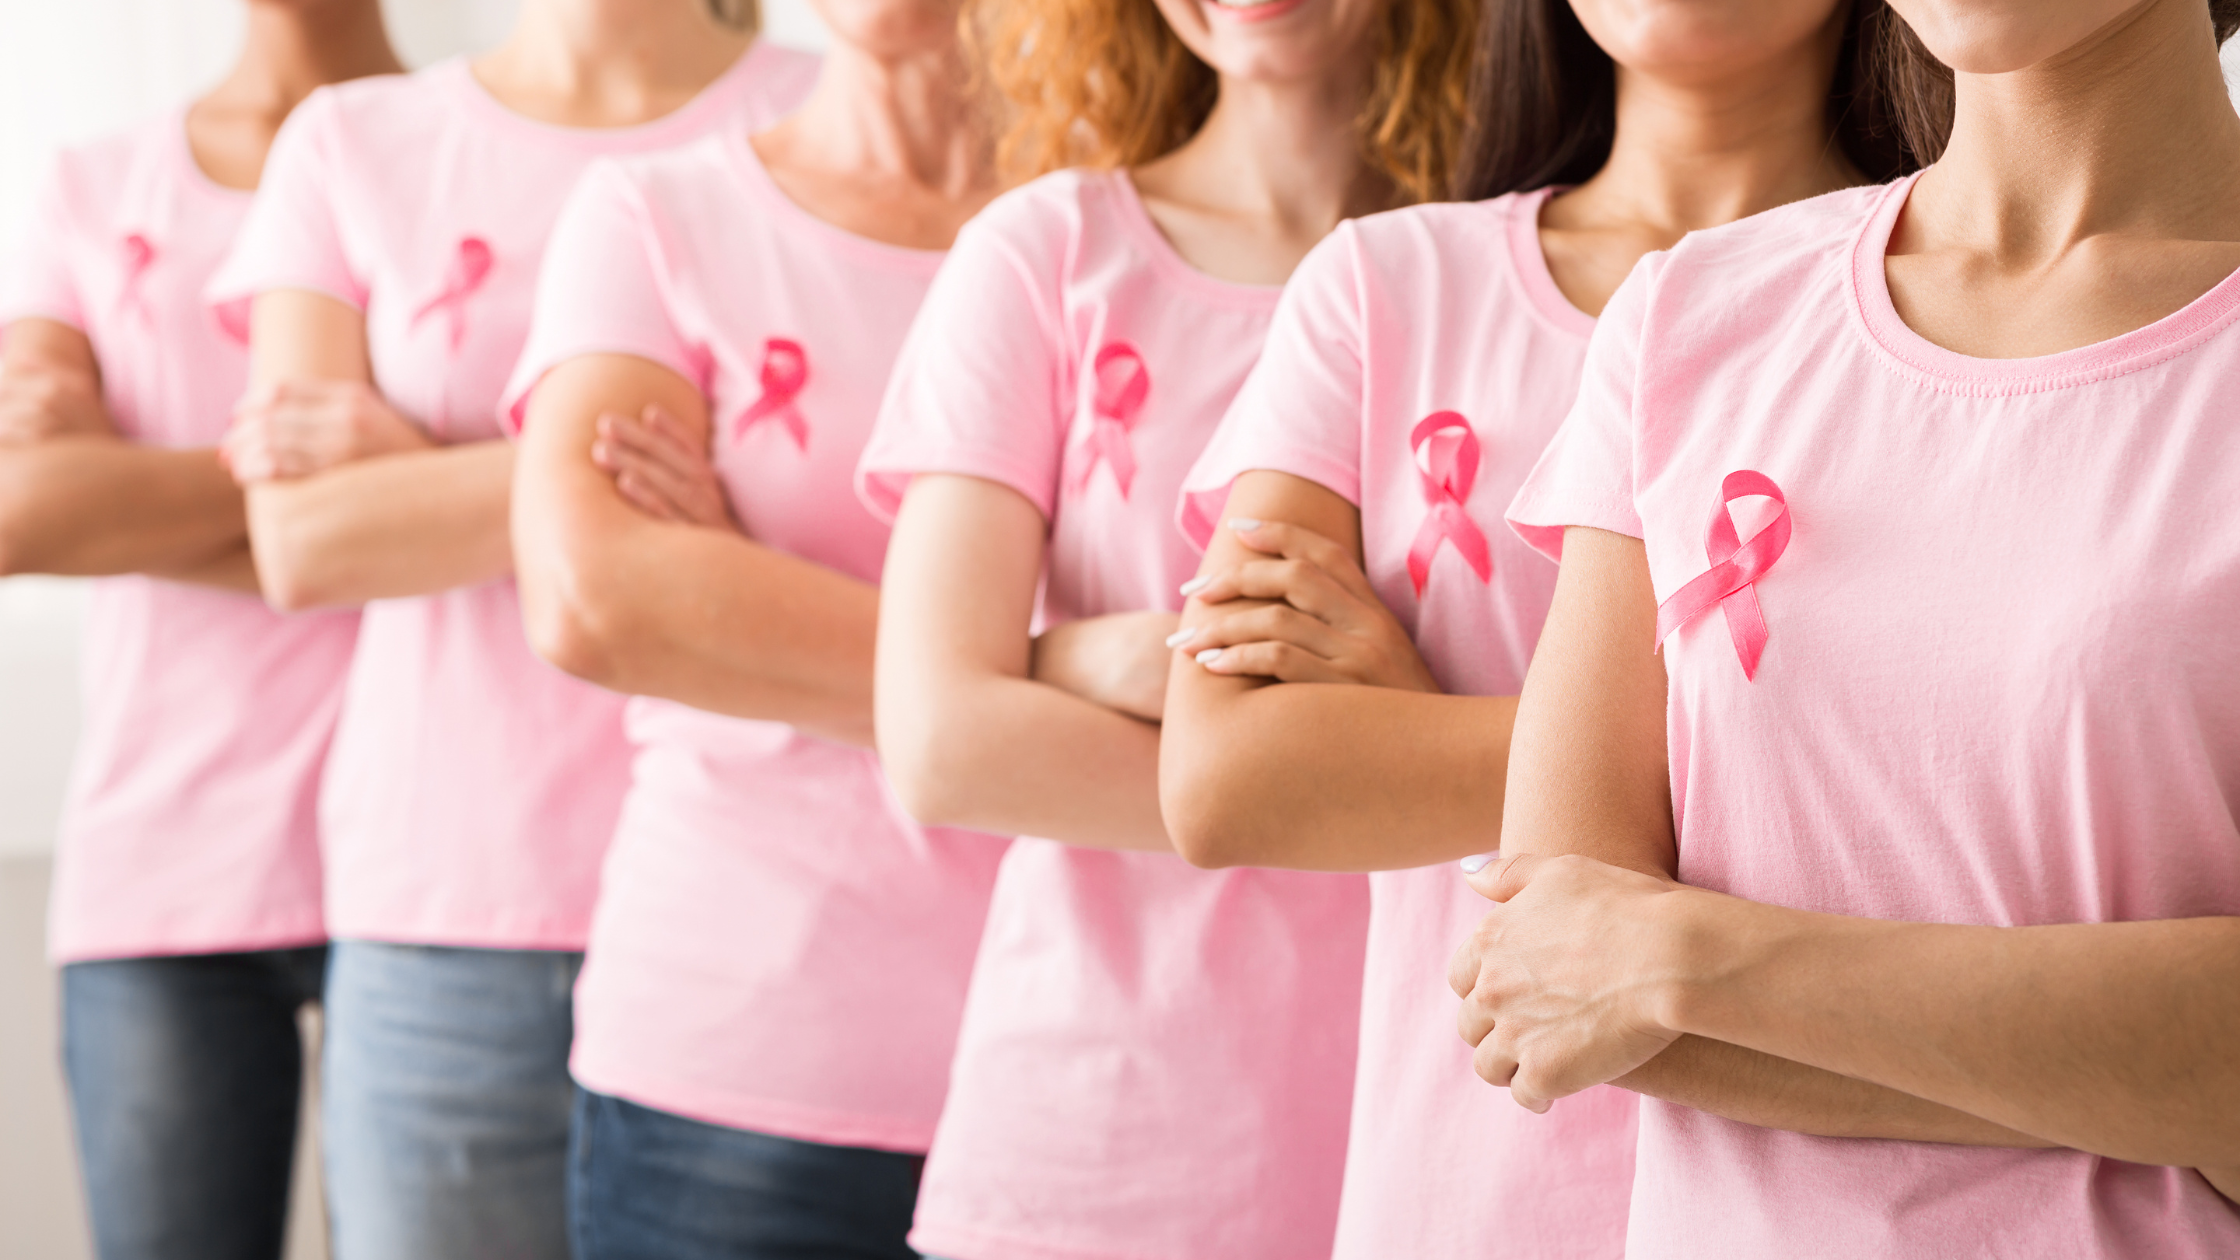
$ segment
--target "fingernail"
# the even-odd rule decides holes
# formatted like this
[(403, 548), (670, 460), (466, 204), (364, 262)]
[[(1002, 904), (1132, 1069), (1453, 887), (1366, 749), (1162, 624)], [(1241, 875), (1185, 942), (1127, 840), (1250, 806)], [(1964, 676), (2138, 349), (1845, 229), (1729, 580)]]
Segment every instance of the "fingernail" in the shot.
[(1196, 627), (1180, 630), (1166, 638), (1165, 643), (1169, 648), (1177, 648), (1197, 637), (1200, 632)]
[(1209, 666), (1219, 660), (1223, 653), (1222, 649), (1207, 649), (1196, 654), (1194, 658), (1198, 664)]
[(1475, 874), (1500, 857), (1499, 851), (1469, 856), (1460, 860), (1459, 865), (1465, 874)]
[(1211, 580), (1211, 575), (1200, 575), (1182, 584), (1179, 589), (1179, 593), (1186, 597), (1194, 594), (1209, 584)]
[(1234, 518), (1227, 521), (1228, 528), (1235, 533), (1251, 532), (1260, 528), (1262, 522), (1256, 519), (1248, 518)]

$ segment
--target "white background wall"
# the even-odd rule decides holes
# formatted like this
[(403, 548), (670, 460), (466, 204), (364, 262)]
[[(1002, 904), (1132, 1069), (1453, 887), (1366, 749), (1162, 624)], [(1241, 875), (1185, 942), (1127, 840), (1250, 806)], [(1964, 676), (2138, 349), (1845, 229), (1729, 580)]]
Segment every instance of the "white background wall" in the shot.
[[(0, 242), (15, 243), (45, 161), (54, 148), (110, 131), (186, 100), (221, 76), (237, 47), (243, 19), (240, 0), (0, 0)], [(79, 584), (57, 579), (21, 578), (0, 581), (0, 858), (50, 849), (75, 730), (76, 644), (83, 599)], [(511, 21), (519, 0), (384, 0), (400, 56), (413, 67), (496, 42)], [(826, 39), (806, 0), (764, 0), (765, 33), (774, 40), (812, 49)]]

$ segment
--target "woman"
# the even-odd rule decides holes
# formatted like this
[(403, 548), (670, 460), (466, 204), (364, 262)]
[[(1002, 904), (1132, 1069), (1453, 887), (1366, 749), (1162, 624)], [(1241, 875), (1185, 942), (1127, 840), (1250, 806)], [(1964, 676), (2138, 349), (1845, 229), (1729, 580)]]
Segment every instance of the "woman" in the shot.
[(506, 522), (512, 451), (498, 424), (499, 393), (524, 341), (538, 260), (567, 189), (596, 156), (650, 151), (769, 115), (798, 95), (808, 60), (754, 43), (693, 0), (530, 0), (509, 39), (489, 56), (315, 96), (284, 132), (242, 244), (212, 287), (224, 310), (252, 304), (253, 390), (228, 441), (228, 459), (248, 490), (250, 533), (267, 597), (282, 608), (368, 604), (322, 802), (331, 888), (326, 1105), (329, 1182), (339, 1256), (565, 1255), (564, 1166), (572, 1091), (566, 1072), (572, 986), (627, 772), (619, 699), (548, 670), (522, 641)]
[[(1902, 80), (1932, 88), (1911, 112), (1936, 163), (1914, 180), (1835, 194), (1701, 234), (1644, 261), (1611, 301), (1590, 351), (1577, 404), (1509, 511), (1519, 531), (1562, 563), (1552, 611), (1518, 711), (1503, 855), (1474, 879), (1497, 902), (1451, 971), (1479, 1072), (1532, 1110), (1595, 1082), (1660, 1068), (1675, 1101), (1644, 1101), (1629, 1256), (2029, 1255), (2199, 1257), (2240, 1253), (2240, 1214), (2196, 1169), (2240, 1190), (2240, 1074), (2227, 1041), (2240, 1016), (2240, 858), (2231, 793), (2240, 779), (2240, 660), (2228, 622), (2240, 595), (2240, 547), (2227, 508), (2240, 494), (2230, 430), (2240, 335), (2240, 132), (2216, 60), (2240, 7), (2194, 0), (2091, 0), (2057, 8), (1993, 0), (1899, 0)], [(1778, 1132), (1690, 1100), (1700, 1092), (1756, 1108), (1786, 1091), (1782, 1060), (1853, 1078), (2018, 1132), (2009, 1150)], [(1756, 1051), (1765, 1070), (1668, 1061), (1686, 1034)]]
[(374, 0), (252, 1), (245, 44), (228, 77), (182, 111), (61, 155), (18, 261), (0, 272), (0, 572), (95, 575), (85, 658), (85, 721), (58, 847), (49, 950), (61, 969), (65, 1066), (95, 1243), (105, 1260), (163, 1256), (277, 1258), (282, 1248), (302, 1078), (298, 1013), (318, 997), (326, 954), (313, 800), (357, 626), (354, 614), (279, 617), (256, 600), (241, 497), (215, 450), (247, 377), (247, 356), (210, 321), (200, 290), (236, 236), (280, 120), (318, 85), (398, 69)]
[[(861, 474), (873, 507), (899, 513), (884, 582), (876, 692), (879, 745), (904, 802), (925, 822), (1021, 833), (1000, 871), (912, 1241), (921, 1250), (961, 1260), (1212, 1255), (1249, 1260), (1328, 1252), (1347, 1124), (1365, 889), (1358, 876), (1194, 871), (1178, 860), (1159, 818), (1155, 778), (1164, 646), (1192, 556), (1169, 522), (1180, 481), (1257, 354), (1284, 277), (1337, 221), (1441, 189), (1462, 119), (1472, 5), (1424, 0), (1290, 0), (1259, 7), (1042, 0), (975, 10), (993, 81), (1014, 109), (1004, 151), (1020, 174), (1076, 163), (1002, 197), (962, 234), (912, 332)], [(1030, 640), (1035, 620), (1061, 628)]]
[[(1476, 203), (1405, 209), (1343, 226), (1295, 275), (1260, 363), (1185, 486), (1183, 527), (1210, 550), (1179, 641), (1162, 751), (1162, 794), (1179, 847), (1197, 863), (1375, 871), (1354, 1132), (1340, 1223), (1340, 1257), (1430, 1254), (1611, 1257), (1622, 1253), (1634, 1148), (1634, 1098), (1613, 1089), (1590, 1091), (1540, 1122), (1482, 1090), (1445, 1034), (1453, 1016), (1436, 969), (1483, 908), (1444, 863), (1499, 843), (1503, 766), (1518, 689), (1554, 585), (1554, 571), (1501, 528), (1499, 515), (1571, 403), (1594, 319), (1636, 259), (1694, 230), (1906, 168), (1878, 63), (1887, 12), (1880, 5), (1733, 0), (1672, 11), (1605, 0), (1523, 0), (1497, 8), (1480, 49), (1481, 125), (1465, 187)], [(1817, 1073), (1783, 1097), (1790, 1110), (1750, 1110), (1754, 1124), (1828, 1124), (1858, 1109), (1862, 1091)]]
[(1001, 845), (984, 836), (919, 829), (896, 808), (871, 748), (872, 646), (885, 527), (855, 502), (849, 485), (895, 353), (956, 229), (994, 193), (993, 174), (966, 83), (953, 0), (833, 0), (819, 8), (834, 42), (806, 105), (783, 122), (752, 134), (739, 124), (674, 152), (594, 166), (564, 211), (540, 284), (533, 332), (509, 395), (526, 422), (514, 517), (528, 637), (553, 664), (634, 699), (628, 727), (638, 751), (583, 970), (572, 1070), (579, 1085), (570, 1196), (576, 1260), (840, 1255), (914, 1260), (905, 1241)]

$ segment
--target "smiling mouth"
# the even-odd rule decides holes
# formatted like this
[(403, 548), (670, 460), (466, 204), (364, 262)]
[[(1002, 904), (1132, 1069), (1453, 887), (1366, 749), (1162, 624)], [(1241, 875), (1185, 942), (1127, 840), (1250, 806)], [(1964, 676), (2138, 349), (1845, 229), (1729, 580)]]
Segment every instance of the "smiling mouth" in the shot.
[(1234, 10), (1248, 10), (1268, 7), (1286, 2), (1284, 0), (1209, 0), (1215, 7)]

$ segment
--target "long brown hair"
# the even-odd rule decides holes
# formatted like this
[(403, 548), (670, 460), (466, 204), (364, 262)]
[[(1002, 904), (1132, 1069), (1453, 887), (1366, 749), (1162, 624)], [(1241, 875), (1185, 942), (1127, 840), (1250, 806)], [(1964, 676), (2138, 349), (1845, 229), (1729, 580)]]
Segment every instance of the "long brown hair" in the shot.
[[(970, 0), (963, 17), (967, 41), (1000, 113), (998, 166), (1012, 182), (1071, 165), (1110, 167), (1142, 164), (1176, 149), (1198, 131), (1213, 108), (1218, 88), (1216, 72), (1184, 47), (1151, 0)], [(1481, 0), (1389, 0), (1379, 32), (1370, 96), (1357, 123), (1364, 156), (1410, 201), (1444, 195), (1469, 128), (1471, 63)]]
[(706, 0), (708, 10), (717, 22), (738, 31), (749, 33), (759, 33), (761, 23), (760, 0)]

